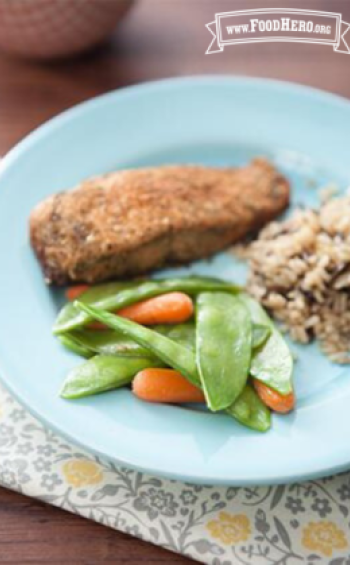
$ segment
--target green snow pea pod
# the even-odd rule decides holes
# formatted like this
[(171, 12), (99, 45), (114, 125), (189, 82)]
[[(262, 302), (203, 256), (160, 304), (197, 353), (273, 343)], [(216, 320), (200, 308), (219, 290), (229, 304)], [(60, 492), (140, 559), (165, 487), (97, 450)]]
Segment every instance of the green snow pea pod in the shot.
[[(183, 324), (165, 325), (156, 325), (152, 327), (152, 329), (179, 343), (181, 343), (194, 350), (195, 348), (195, 326), (191, 321)], [(266, 341), (270, 334), (270, 329), (266, 326), (258, 324), (253, 324), (252, 345), (253, 349), (261, 346)]]
[(75, 301), (76, 306), (88, 314), (90, 318), (100, 321), (109, 327), (136, 341), (140, 346), (144, 347), (155, 356), (160, 358), (163, 362), (177, 370), (197, 387), (200, 380), (197, 370), (195, 358), (193, 352), (172, 340), (148, 328), (124, 318), (82, 303)]
[(149, 354), (148, 350), (142, 347), (134, 341), (126, 337), (122, 333), (112, 330), (94, 331), (81, 328), (57, 337), (70, 337), (93, 354), (112, 355), (136, 357), (147, 357)]
[[(149, 298), (170, 292), (177, 291), (181, 291), (191, 295), (195, 295), (202, 291), (211, 290), (219, 290), (224, 288), (231, 292), (238, 292), (239, 287), (226, 282), (204, 277), (184, 277), (184, 278), (152, 280), (136, 283), (124, 283), (125, 287), (116, 288), (116, 292), (108, 291), (104, 297), (103, 289), (96, 300), (90, 300), (90, 295), (87, 296), (88, 291), (82, 295), (80, 302), (94, 306), (105, 311), (117, 311), (122, 308)], [(53, 334), (61, 334), (86, 324), (91, 321), (91, 317), (84, 311), (77, 312), (74, 303), (65, 305), (59, 314), (53, 328)], [(117, 285), (122, 285), (122, 283), (111, 283)]]
[[(80, 328), (65, 334), (58, 336), (63, 343), (65, 337), (75, 343), (71, 347), (76, 346), (86, 350), (90, 355), (82, 355), (88, 357), (93, 354), (116, 355), (122, 356), (143, 357), (148, 355), (148, 349), (141, 346), (135, 341), (127, 337), (120, 332), (113, 330), (95, 331), (83, 328)], [(183, 345), (194, 350), (194, 324), (179, 324), (175, 326), (167, 325), (161, 325), (153, 326), (154, 331), (166, 336)]]
[(59, 340), (65, 348), (76, 354), (81, 356), (87, 358), (91, 357), (94, 353), (89, 349), (82, 344), (77, 340), (75, 340), (74, 336), (66, 334), (66, 335), (57, 336)]
[(269, 409), (262, 402), (251, 385), (247, 384), (235, 403), (230, 407), (226, 409), (227, 413), (235, 418), (242, 424), (257, 431), (264, 432), (271, 428), (271, 414)]
[[(98, 307), (105, 301), (118, 294), (120, 291), (141, 283), (139, 282), (112, 282), (93, 286), (82, 293), (79, 297), (80, 302), (94, 305)], [(68, 302), (63, 306), (58, 315), (53, 328), (53, 333), (62, 333), (66, 330), (63, 328), (72, 329), (84, 324), (79, 322), (82, 317), (82, 313), (75, 307), (73, 302)]]
[[(195, 326), (191, 321), (184, 324), (170, 325), (158, 325), (151, 327), (156, 331), (192, 349), (195, 350)], [(270, 329), (266, 326), (258, 324), (253, 324), (252, 331), (253, 329), (252, 340), (252, 348), (255, 349), (261, 346), (266, 341), (270, 334)]]
[(258, 348), (264, 344), (267, 340), (271, 333), (271, 331), (266, 325), (256, 324), (253, 323), (253, 328), (252, 326), (253, 331), (252, 336), (252, 346), (253, 350), (257, 349)]
[(284, 339), (274, 324), (265, 311), (257, 301), (247, 295), (243, 294), (241, 296), (250, 312), (253, 322), (268, 326), (270, 330), (270, 335), (267, 341), (253, 353), (250, 371), (251, 375), (267, 385), (281, 394), (286, 395), (293, 391), (292, 375), (293, 371), (293, 359), (290, 351)]
[(195, 326), (193, 322), (187, 322), (187, 323), (172, 325), (156, 325), (152, 327), (153, 330), (170, 339), (193, 351), (195, 350)]
[(233, 404), (245, 387), (248, 377), (251, 358), (252, 344), (252, 327), (250, 314), (244, 303), (240, 300), (239, 296), (223, 292), (206, 292), (198, 295), (196, 305), (196, 345), (197, 365), (202, 387), (208, 407), (213, 411), (218, 411), (227, 408)]
[[(148, 350), (140, 346), (137, 342), (114, 330), (96, 331), (87, 329), (83, 327), (58, 336), (61, 342), (69, 349), (85, 357), (90, 357), (94, 354), (137, 356), (147, 356)], [(193, 351), (195, 350), (195, 325), (191, 322), (174, 325), (156, 325), (152, 327), (153, 330), (171, 339)], [(253, 326), (253, 348), (260, 346), (267, 338), (269, 334), (269, 329), (265, 326), (259, 326)]]
[(64, 382), (60, 392), (60, 396), (66, 399), (76, 399), (91, 395), (122, 387), (130, 383), (135, 375), (140, 371), (147, 368), (163, 366), (163, 364), (154, 358), (150, 357), (139, 357), (135, 358), (127, 357), (120, 357), (104, 355), (97, 355), (71, 371)]
[[(176, 369), (194, 385), (201, 388), (200, 378), (197, 370), (196, 363), (195, 354), (181, 345), (157, 333), (150, 329), (123, 318), (80, 303), (76, 300), (76, 306), (85, 312), (93, 319), (97, 320), (137, 341), (140, 345), (148, 349), (150, 353), (162, 360), (167, 365)], [(236, 408), (227, 412), (232, 416), (237, 419), (234, 413), (236, 409), (243, 423), (243, 415), (249, 423), (244, 424), (258, 431), (266, 431), (267, 427), (263, 429), (261, 422), (265, 420), (262, 414), (259, 419), (257, 411), (260, 405), (256, 401), (254, 411), (251, 405), (252, 400), (256, 395), (254, 391), (239, 397), (236, 402)], [(249, 420), (249, 412), (253, 417)], [(265, 406), (260, 409), (265, 412)]]

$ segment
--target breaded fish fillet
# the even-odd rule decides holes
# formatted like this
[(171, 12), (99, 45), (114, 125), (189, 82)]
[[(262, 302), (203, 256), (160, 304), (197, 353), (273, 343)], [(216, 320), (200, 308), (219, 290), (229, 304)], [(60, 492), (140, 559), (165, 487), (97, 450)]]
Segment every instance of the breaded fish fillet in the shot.
[(273, 166), (263, 159), (256, 159), (246, 167), (218, 169), (196, 166), (168, 166), (120, 171), (84, 181), (74, 189), (51, 196), (38, 205), (33, 211), (30, 218), (30, 236), (32, 245), (42, 266), (47, 282), (62, 285), (72, 281), (95, 283), (109, 279), (130, 277), (167, 265), (185, 263), (208, 256), (237, 241), (275, 217), (289, 204), (289, 183)]

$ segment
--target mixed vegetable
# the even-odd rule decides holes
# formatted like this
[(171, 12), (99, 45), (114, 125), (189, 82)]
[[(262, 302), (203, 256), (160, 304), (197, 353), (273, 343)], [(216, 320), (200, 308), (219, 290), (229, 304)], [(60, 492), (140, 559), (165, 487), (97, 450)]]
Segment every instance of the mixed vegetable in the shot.
[(181, 403), (204, 402), (211, 411), (223, 411), (244, 425), (259, 431), (269, 430), (271, 423), (270, 409), (283, 413), (293, 409), (295, 401), (292, 382), (293, 360), (287, 344), (262, 307), (237, 286), (217, 279), (202, 277), (189, 277), (157, 280), (109, 283), (92, 287), (82, 285), (70, 288), (66, 294), (69, 301), (60, 311), (53, 330), (63, 345), (88, 360), (70, 372), (62, 386), (61, 397), (68, 399), (74, 399), (118, 388), (132, 384), (133, 393), (142, 400), (152, 402)]

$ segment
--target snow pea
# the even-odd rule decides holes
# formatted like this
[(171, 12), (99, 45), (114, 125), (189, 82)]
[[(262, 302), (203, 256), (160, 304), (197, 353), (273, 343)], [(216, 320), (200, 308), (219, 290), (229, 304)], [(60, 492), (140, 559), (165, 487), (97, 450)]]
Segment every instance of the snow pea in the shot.
[(187, 323), (171, 325), (156, 325), (152, 327), (153, 330), (170, 339), (176, 342), (193, 351), (194, 351), (195, 347), (195, 326), (193, 322), (187, 322)]
[[(81, 303), (77, 300), (75, 303), (78, 308), (85, 312), (93, 319), (97, 320), (135, 340), (142, 346), (148, 349), (150, 353), (162, 360), (165, 364), (170, 366), (182, 373), (190, 382), (196, 386), (201, 387), (201, 383), (196, 364), (195, 354), (181, 345), (164, 336), (150, 329), (118, 316)], [(257, 402), (256, 393), (252, 391), (241, 395), (237, 400), (234, 407), (230, 407), (227, 413), (248, 426), (258, 431), (266, 431), (270, 425), (267, 425), (266, 408), (262, 406)], [(252, 399), (254, 399), (254, 407), (252, 404)], [(235, 412), (240, 416), (236, 418)]]
[[(81, 294), (79, 298), (80, 302), (94, 305), (98, 307), (105, 301), (116, 295), (121, 291), (140, 283), (130, 282), (113, 282), (111, 283), (106, 283), (93, 286)], [(68, 330), (83, 325), (84, 321), (80, 322), (84, 317), (80, 311), (75, 306), (73, 302), (68, 302), (63, 306), (58, 315), (53, 328), (53, 333), (64, 333), (66, 326)]]
[(252, 327), (250, 314), (244, 303), (240, 300), (239, 296), (223, 292), (206, 292), (198, 295), (196, 305), (196, 352), (197, 366), (207, 404), (211, 411), (217, 411), (227, 408), (233, 404), (243, 390), (248, 378), (252, 347)]
[(253, 332), (252, 333), (252, 346), (253, 350), (254, 350), (262, 346), (266, 341), (270, 335), (271, 331), (270, 328), (265, 325), (257, 324), (253, 323), (252, 328)]
[(66, 399), (76, 399), (91, 395), (122, 387), (130, 383), (136, 374), (140, 371), (146, 368), (164, 366), (162, 363), (151, 357), (140, 357), (134, 358), (110, 356), (106, 355), (98, 355), (93, 357), (81, 365), (73, 369), (68, 375), (60, 392), (60, 396)]
[(243, 390), (243, 391), (234, 404), (226, 409), (227, 413), (232, 416), (242, 424), (252, 429), (262, 432), (267, 431), (271, 426), (271, 414), (269, 409), (265, 406), (249, 383), (248, 383)]
[[(148, 356), (148, 350), (141, 346), (137, 342), (114, 330), (96, 331), (80, 328), (57, 337), (61, 339), (66, 337), (87, 350), (91, 355), (95, 353), (110, 355), (141, 356)], [(155, 331), (172, 339), (191, 349), (194, 349), (194, 325), (190, 323), (174, 325), (157, 325), (152, 327)]]
[[(163, 325), (153, 326), (152, 329), (189, 348), (195, 351), (195, 325), (190, 322), (185, 324), (169, 325)], [(252, 324), (252, 348), (255, 349), (261, 346), (266, 341), (270, 334), (270, 329), (266, 326), (258, 324)]]
[(148, 356), (148, 350), (142, 347), (134, 341), (126, 337), (122, 334), (113, 330), (97, 331), (88, 330), (81, 328), (57, 337), (70, 337), (93, 354), (112, 355), (136, 357), (141, 357)]
[(61, 335), (63, 336), (58, 336), (58, 337), (60, 341), (65, 347), (67, 349), (83, 357), (87, 358), (92, 357), (93, 353), (90, 349), (86, 347), (77, 340), (76, 340), (74, 336), (70, 335)]
[[(84, 357), (90, 357), (94, 354), (119, 355), (130, 356), (147, 356), (148, 350), (140, 346), (137, 342), (114, 330), (96, 331), (87, 329), (83, 327), (57, 336), (60, 340), (67, 348)], [(193, 351), (195, 350), (195, 325), (191, 322), (173, 325), (156, 325), (152, 327), (153, 330), (171, 339)], [(267, 338), (270, 332), (267, 326), (253, 325), (253, 348), (260, 346)]]
[[(181, 291), (191, 295), (195, 295), (201, 292), (208, 290), (212, 291), (226, 289), (231, 292), (238, 292), (239, 288), (235, 285), (222, 281), (210, 278), (200, 277), (186, 277), (182, 278), (152, 280), (135, 283), (110, 283), (116, 285), (114, 293), (113, 286), (109, 288), (105, 292), (99, 287), (95, 287), (83, 294), (80, 298), (80, 302), (92, 305), (104, 311), (116, 311), (122, 308), (149, 298), (170, 292), (177, 291)], [(63, 307), (57, 318), (53, 328), (53, 334), (60, 334), (82, 326), (91, 321), (91, 317), (86, 312), (77, 310), (74, 304), (70, 303)], [(97, 298), (94, 297), (93, 290), (97, 292)]]
[[(168, 325), (158, 325), (151, 327), (156, 331), (184, 345), (193, 350), (195, 350), (195, 326), (191, 321), (184, 324)], [(270, 329), (266, 326), (259, 324), (252, 324), (252, 348), (255, 349), (261, 346), (266, 341), (270, 334)]]
[(197, 387), (200, 380), (196, 365), (196, 361), (193, 352), (172, 340), (148, 328), (116, 315), (76, 301), (75, 303), (82, 311), (87, 313), (91, 318), (100, 321), (112, 329), (116, 330), (128, 337), (136, 341), (140, 346), (144, 347), (155, 356), (160, 358), (166, 364), (177, 370)]
[(293, 359), (290, 351), (284, 339), (274, 324), (265, 311), (257, 301), (245, 294), (240, 295), (250, 312), (253, 322), (265, 325), (270, 329), (270, 335), (267, 341), (260, 347), (253, 354), (250, 370), (251, 375), (283, 395), (287, 395), (293, 391), (292, 375), (293, 371)]

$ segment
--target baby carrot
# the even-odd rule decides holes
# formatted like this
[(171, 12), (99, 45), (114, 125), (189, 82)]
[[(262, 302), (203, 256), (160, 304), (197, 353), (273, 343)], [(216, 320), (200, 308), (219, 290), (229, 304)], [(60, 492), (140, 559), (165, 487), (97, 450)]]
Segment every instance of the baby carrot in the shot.
[[(189, 296), (181, 292), (171, 292), (148, 299), (139, 302), (126, 307), (116, 312), (119, 316), (126, 318), (143, 325), (170, 324), (175, 324), (185, 322), (193, 316), (193, 303)], [(68, 300), (73, 301), (89, 288), (86, 284), (70, 287), (66, 292), (66, 296)], [(105, 325), (95, 321), (88, 325), (92, 329), (105, 329)]]
[(139, 398), (148, 402), (169, 403), (182, 403), (205, 402), (204, 396), (201, 390), (190, 383), (178, 372), (172, 369), (149, 368), (139, 372), (134, 379), (132, 386), (134, 394)]
[(117, 312), (119, 316), (123, 317), (143, 325), (168, 324), (173, 324), (185, 322), (193, 316), (193, 303), (189, 296), (181, 292), (172, 292), (166, 294), (160, 295), (131, 305), (121, 309)]
[(72, 301), (76, 300), (79, 296), (87, 290), (88, 290), (89, 286), (84, 284), (80, 284), (82, 285), (77, 285), (70, 287), (65, 291), (65, 295), (68, 300)]
[(257, 379), (253, 379), (254, 387), (258, 395), (265, 405), (275, 411), (281, 413), (287, 413), (294, 409), (295, 403), (295, 396), (293, 391), (286, 395), (282, 395), (265, 384)]

